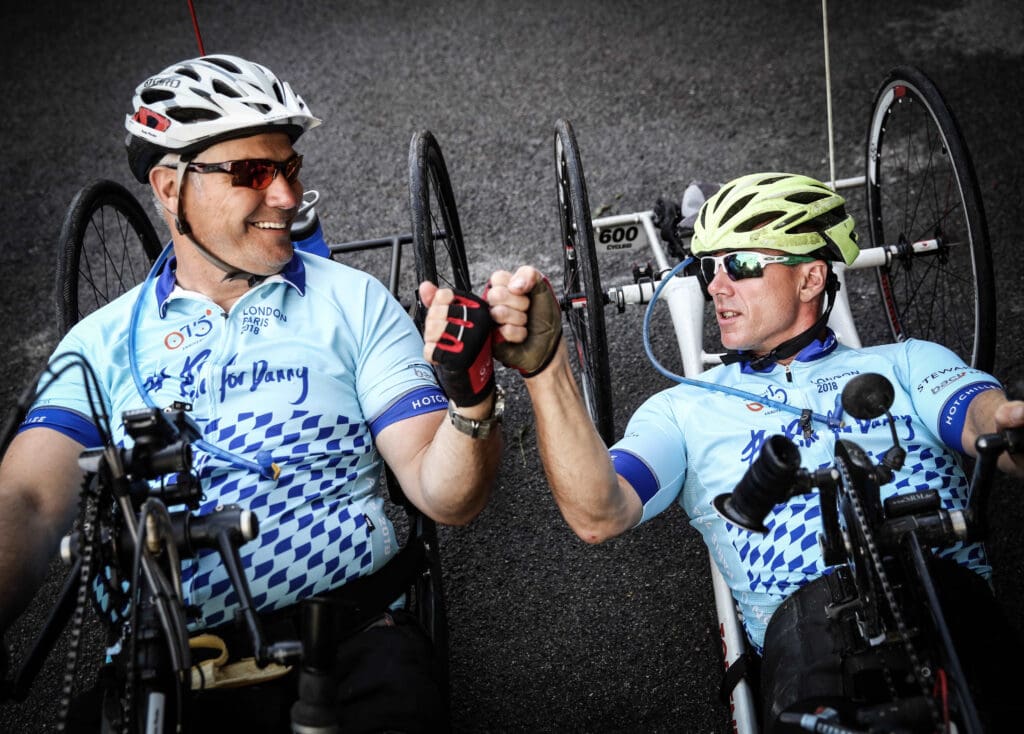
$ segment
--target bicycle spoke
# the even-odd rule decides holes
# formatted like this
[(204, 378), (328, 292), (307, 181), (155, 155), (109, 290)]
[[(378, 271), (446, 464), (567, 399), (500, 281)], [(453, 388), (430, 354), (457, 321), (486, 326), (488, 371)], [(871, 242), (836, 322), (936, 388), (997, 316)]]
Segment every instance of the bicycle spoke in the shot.
[(994, 354), (994, 295), (992, 291), (991, 255), (973, 168), (954, 119), (933, 84), (916, 69), (905, 67), (894, 69), (876, 96), (868, 143), (868, 202), (871, 242), (876, 245), (938, 239), (939, 251), (923, 253), (902, 252), (890, 266), (876, 270), (883, 306), (894, 339), (921, 338), (943, 343), (973, 365), (990, 370)]

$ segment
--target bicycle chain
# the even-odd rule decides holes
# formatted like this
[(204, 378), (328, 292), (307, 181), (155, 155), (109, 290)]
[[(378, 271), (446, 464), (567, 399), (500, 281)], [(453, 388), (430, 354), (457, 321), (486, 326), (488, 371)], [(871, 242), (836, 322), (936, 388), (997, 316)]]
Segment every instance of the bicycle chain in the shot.
[(78, 655), (86, 607), (88, 602), (89, 584), (92, 574), (93, 556), (98, 534), (97, 520), (99, 502), (93, 498), (94, 492), (90, 489), (91, 475), (87, 475), (82, 481), (80, 496), (81, 539), (80, 548), (82, 562), (79, 574), (79, 585), (77, 590), (75, 607), (70, 625), (68, 650), (61, 688), (61, 694), (58, 702), (57, 731), (64, 732), (67, 726), (67, 718), (77, 670)]
[[(121, 693), (122, 729), (122, 734), (131, 734), (132, 724), (135, 719), (134, 700), (136, 657), (136, 636), (137, 630), (131, 626), (132, 612), (128, 612), (127, 620), (122, 616), (122, 634), (120, 655), (128, 654), (128, 663), (125, 677), (124, 687)], [(130, 609), (134, 610), (137, 603), (139, 591), (132, 583), (129, 588), (131, 592)], [(127, 652), (125, 649), (127, 638)]]
[[(878, 582), (885, 596), (905, 651), (909, 659), (915, 679), (919, 685), (923, 696), (926, 701), (934, 723), (938, 726), (942, 723), (940, 714), (931, 693), (931, 686), (921, 660), (912, 642), (908, 627), (899, 608), (894, 591), (883, 566), (883, 562), (858, 494), (856, 485), (850, 478), (845, 462), (837, 462), (843, 477), (842, 489), (849, 499), (861, 534), (865, 541)], [(892, 686), (892, 672), (885, 666), (886, 677)]]

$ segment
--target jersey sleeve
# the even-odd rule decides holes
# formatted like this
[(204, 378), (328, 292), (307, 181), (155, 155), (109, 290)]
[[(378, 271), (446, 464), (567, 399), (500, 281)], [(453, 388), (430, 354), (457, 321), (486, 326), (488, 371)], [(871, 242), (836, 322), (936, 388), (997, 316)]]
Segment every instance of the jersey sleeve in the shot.
[(927, 426), (931, 426), (943, 443), (955, 450), (963, 453), (962, 436), (969, 405), (976, 396), (989, 390), (1003, 388), (997, 379), (984, 372), (967, 366), (962, 359), (946, 347), (926, 341), (910, 340), (906, 343), (906, 362), (901, 366), (907, 375), (906, 383), (910, 388), (912, 402), (917, 413)]
[(609, 451), (617, 473), (629, 482), (640, 498), (643, 505), (642, 523), (654, 517), (671, 505), (679, 496), (687, 470), (685, 438), (665, 393), (659, 393), (647, 400), (631, 417), (623, 437)]
[(109, 398), (101, 383), (95, 384), (90, 378), (87, 390), (87, 375), (98, 376), (94, 366), (83, 357), (88, 351), (86, 347), (90, 339), (89, 325), (80, 324), (70, 331), (61, 341), (48, 362), (48, 369), (39, 380), (36, 397), (18, 431), (36, 427), (46, 427), (57, 431), (88, 447), (100, 445), (101, 441), (99, 431), (95, 423), (94, 414), (100, 410), (109, 416), (111, 410)]
[(373, 280), (366, 287), (364, 305), (361, 315), (360, 338), (361, 343), (356, 364), (356, 383), (360, 401), (374, 435), (388, 425), (404, 418), (426, 412), (447, 409), (447, 400), (440, 388), (431, 366), (423, 357), (423, 341), (412, 320), (399, 304), (381, 284)]

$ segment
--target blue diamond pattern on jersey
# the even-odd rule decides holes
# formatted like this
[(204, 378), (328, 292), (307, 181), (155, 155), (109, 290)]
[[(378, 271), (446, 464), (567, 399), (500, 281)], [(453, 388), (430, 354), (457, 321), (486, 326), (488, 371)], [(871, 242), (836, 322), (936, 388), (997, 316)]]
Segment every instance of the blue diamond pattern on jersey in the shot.
[[(372, 443), (364, 439), (362, 424), (341, 416), (327, 416), (297, 409), (279, 418), (272, 412), (242, 413), (231, 426), (214, 419), (205, 425), (205, 440), (247, 457), (287, 441), (274, 460), (282, 469), (277, 481), (261, 478), (252, 472), (240, 472), (220, 457), (197, 451), (196, 469), (207, 488), (198, 514), (212, 513), (220, 505), (237, 504), (256, 513), (260, 523), (259, 536), (239, 549), (255, 603), (263, 609), (276, 609), (340, 585), (373, 569), (373, 558), (363, 501), (380, 502), (379, 497), (355, 498), (338, 489), (358, 479)], [(188, 603), (202, 605), (204, 626), (213, 626), (232, 620), (238, 602), (225, 569), (215, 553), (204, 553), (200, 558), (183, 563), (183, 584), (192, 593)]]
[[(775, 507), (764, 521), (769, 532), (764, 535), (749, 532), (727, 523), (730, 540), (748, 567), (749, 591), (783, 598), (812, 578), (824, 572), (825, 568), (818, 543), (818, 535), (822, 532), (820, 504), (816, 495), (806, 495)], [(907, 461), (897, 475), (896, 481), (881, 488), (883, 500), (894, 495), (939, 488), (947, 489), (941, 504), (948, 510), (966, 508), (967, 480), (952, 459), (920, 444), (907, 444)], [(984, 562), (985, 556), (983, 548), (979, 543), (960, 544), (942, 551), (940, 555), (953, 558), (963, 563)]]

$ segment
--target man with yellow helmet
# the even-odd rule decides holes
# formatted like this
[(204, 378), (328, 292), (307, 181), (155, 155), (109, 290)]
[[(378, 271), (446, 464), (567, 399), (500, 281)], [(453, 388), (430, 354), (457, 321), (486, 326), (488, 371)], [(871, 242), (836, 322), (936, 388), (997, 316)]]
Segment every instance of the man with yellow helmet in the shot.
[[(833, 421), (839, 394), (852, 377), (870, 372), (883, 374), (896, 388), (891, 412), (905, 442), (907, 460), (882, 489), (883, 496), (936, 489), (945, 508), (964, 508), (969, 484), (960, 459), (974, 454), (977, 435), (1024, 424), (1024, 401), (1008, 401), (997, 379), (970, 367), (941, 345), (916, 340), (857, 350), (840, 344), (826, 323), (838, 284), (832, 262), (852, 263), (858, 253), (853, 223), (842, 197), (820, 182), (804, 176), (772, 172), (743, 176), (725, 184), (698, 211), (691, 244), (699, 278), (714, 308), (727, 355), (723, 364), (704, 372), (698, 381), (729, 390), (708, 390), (690, 380), (651, 396), (632, 416), (621, 439), (608, 449), (595, 430), (574, 381), (564, 343), (548, 325), (557, 309), (548, 287), (533, 289), (544, 277), (531, 267), (493, 274), (487, 298), (502, 338), (545, 355), (533, 361), (548, 366), (531, 372), (524, 380), (535, 411), (540, 452), (553, 494), (568, 524), (585, 542), (598, 543), (634, 528), (678, 501), (702, 534), (739, 607), (745, 631), (755, 652), (769, 652), (776, 629), (770, 623), (781, 604), (828, 573), (818, 538), (822, 528), (820, 497), (811, 493), (771, 508), (763, 522), (768, 533), (751, 532), (717, 513), (714, 500), (734, 489), (771, 435), (784, 434), (799, 448), (800, 466), (815, 468), (833, 463), (836, 439), (847, 433), (871, 455), (882, 456), (893, 442), (889, 430), (862, 431), (856, 420)], [(972, 542), (943, 552), (956, 575), (956, 593), (977, 601), (988, 594), (983, 578), (991, 572), (982, 545)], [(999, 457), (1002, 470), (1024, 477), (1024, 455)], [(808, 602), (826, 627), (820, 596)], [(496, 348), (496, 358), (516, 368), (522, 364)], [(790, 645), (811, 644), (808, 639), (795, 639)]]

